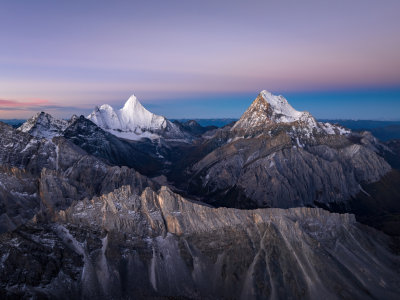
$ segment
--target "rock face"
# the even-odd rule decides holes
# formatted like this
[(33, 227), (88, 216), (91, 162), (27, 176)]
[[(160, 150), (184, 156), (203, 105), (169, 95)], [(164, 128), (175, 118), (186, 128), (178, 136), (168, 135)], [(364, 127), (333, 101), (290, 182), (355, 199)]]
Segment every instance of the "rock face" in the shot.
[[(58, 213), (57, 223), (44, 225), (33, 224), (1, 237), (0, 256), (2, 260), (0, 267), (2, 296), (16, 296), (40, 295), (44, 298), (65, 299), (69, 297), (125, 299), (135, 297), (185, 297), (193, 299), (266, 299), (299, 298), (306, 299), (337, 298), (360, 299), (396, 299), (400, 288), (398, 277), (399, 258), (390, 253), (387, 237), (369, 228), (357, 224), (353, 215), (332, 214), (319, 208), (263, 209), (250, 211), (224, 208), (217, 209), (193, 203), (163, 187), (158, 193), (147, 188), (140, 196), (127, 187), (122, 187), (111, 193), (75, 203), (67, 209)], [(22, 261), (16, 255), (28, 258)]]
[(274, 96), (264, 91), (260, 94), (238, 122), (228, 131), (217, 132), (214, 136), (208, 139), (206, 143), (214, 143), (217, 139), (220, 145), (193, 165), (190, 187), (195, 194), (207, 195), (204, 200), (217, 205), (246, 208), (269, 207), (288, 207), (321, 205), (330, 206), (331, 204), (344, 203), (361, 190), (361, 185), (377, 181), (392, 168), (377, 152), (381, 145), (367, 134), (354, 133), (337, 126), (317, 122), (310, 114), (295, 111), (282, 96)]
[(51, 139), (37, 139), (23, 132), (18, 131), (6, 124), (0, 123), (1, 146), (0, 151), (0, 232), (4, 232), (20, 226), (40, 212), (46, 214), (68, 207), (73, 201), (113, 191), (114, 189), (127, 184), (139, 192), (148, 186), (157, 187), (157, 185), (134, 170), (126, 167), (111, 166), (104, 162), (88, 154), (80, 148), (62, 137), (55, 137)]
[(99, 127), (91, 121), (81, 116), (74, 121), (63, 133), (64, 137), (90, 154), (104, 160), (110, 164), (120, 166), (126, 166), (134, 169), (145, 175), (154, 173), (163, 168), (165, 161), (163, 153), (165, 156), (164, 147), (160, 147), (163, 141), (153, 141), (146, 139), (139, 141), (130, 141), (121, 139)]
[(179, 139), (184, 139), (188, 137), (174, 124), (162, 116), (156, 115), (146, 110), (138, 100), (135, 95), (132, 95), (126, 102), (123, 108), (117, 111), (115, 111), (110, 105), (106, 104), (96, 108), (87, 118), (92, 121), (100, 127), (119, 137), (131, 140), (137, 140), (144, 138), (156, 139), (161, 136), (166, 138)]
[(386, 144), (388, 147), (384, 153), (386, 160), (390, 163), (393, 168), (400, 170), (400, 139), (396, 139), (388, 142)]
[(204, 134), (204, 133), (208, 131), (217, 129), (219, 127), (213, 126), (208, 126), (204, 127), (200, 125), (197, 121), (193, 120), (189, 120), (182, 123), (179, 123), (181, 122), (175, 120), (173, 123), (175, 124), (190, 135), (193, 136), (198, 137)]
[(35, 214), (40, 206), (40, 201), (38, 193), (36, 177), (24, 171), (14, 167), (0, 166), (0, 233), (1, 233), (13, 230), (22, 225), (27, 221), (34, 217)]
[(283, 96), (277, 96), (267, 91), (263, 90), (254, 101), (252, 104), (235, 124), (232, 128), (232, 130), (247, 129), (263, 126), (263, 127), (269, 123), (289, 123), (299, 121), (307, 123), (310, 126), (316, 127), (317, 123), (310, 113), (296, 111)]
[(54, 118), (50, 115), (44, 112), (40, 112), (31, 118), (21, 125), (18, 129), (19, 131), (31, 134), (33, 136), (41, 138), (51, 138), (55, 136), (60, 136), (67, 127), (69, 125), (67, 121), (63, 120), (59, 120)]

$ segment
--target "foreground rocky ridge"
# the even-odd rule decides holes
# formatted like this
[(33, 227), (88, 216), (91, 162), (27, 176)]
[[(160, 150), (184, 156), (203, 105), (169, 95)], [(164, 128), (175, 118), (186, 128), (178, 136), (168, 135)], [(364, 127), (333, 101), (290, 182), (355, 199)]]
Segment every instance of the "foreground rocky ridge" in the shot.
[[(133, 193), (129, 187), (122, 187), (109, 194), (77, 202), (67, 209), (58, 213), (58, 223), (32, 224), (13, 233), (0, 236), (2, 242), (0, 247), (2, 295), (15, 296), (39, 295), (50, 298), (65, 299), (71, 297), (87, 299), (92, 298), (117, 299), (135, 297), (186, 297), (194, 299), (217, 299), (224, 298), (263, 299), (300, 298), (305, 299), (338, 298), (353, 299), (396, 298), (400, 289), (398, 277), (399, 257), (391, 253), (388, 247), (389, 239), (374, 230), (356, 223), (353, 215), (333, 214), (318, 208), (264, 209), (249, 211), (226, 208), (216, 209), (191, 202), (163, 187), (158, 193), (148, 188), (140, 195)], [(12, 252), (27, 256), (31, 264), (42, 267), (26, 269), (25, 260), (18, 260)], [(53, 255), (60, 251), (65, 254), (61, 256)], [(53, 254), (44, 257), (41, 252)]]

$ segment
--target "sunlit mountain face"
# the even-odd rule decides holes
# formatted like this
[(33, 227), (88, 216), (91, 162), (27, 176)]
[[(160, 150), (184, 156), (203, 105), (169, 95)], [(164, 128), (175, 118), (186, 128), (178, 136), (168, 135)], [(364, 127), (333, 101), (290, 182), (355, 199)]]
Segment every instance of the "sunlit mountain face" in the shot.
[(363, 299), (400, 299), (400, 35), (399, 0), (307, 2), (236, 1), (71, 1), (5, 1), (0, 8), (0, 164), (0, 299)]

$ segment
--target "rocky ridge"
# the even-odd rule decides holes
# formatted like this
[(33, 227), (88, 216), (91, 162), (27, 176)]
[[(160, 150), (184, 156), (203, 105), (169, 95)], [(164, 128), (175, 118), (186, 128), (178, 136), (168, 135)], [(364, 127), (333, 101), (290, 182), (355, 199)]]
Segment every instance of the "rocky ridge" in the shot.
[(62, 137), (55, 137), (51, 139), (38, 139), (26, 133), (16, 130), (10, 126), (0, 123), (1, 142), (0, 161), (1, 168), (0, 181), (0, 224), (1, 232), (11, 230), (25, 223), (38, 213), (47, 214), (69, 206), (73, 201), (113, 191), (117, 187), (128, 184), (139, 191), (148, 186), (158, 186), (134, 170), (127, 167), (112, 166), (90, 155), (79, 147)]
[[(306, 299), (335, 298), (369, 299), (377, 298), (396, 299), (400, 286), (396, 270), (400, 262), (399, 258), (390, 253), (388, 237), (356, 223), (353, 215), (333, 214), (318, 208), (264, 209), (250, 211), (225, 208), (216, 209), (191, 202), (163, 187), (157, 192), (148, 188), (140, 194), (132, 192), (130, 187), (121, 187), (113, 192), (102, 196), (73, 203), (68, 209), (58, 212), (57, 223), (45, 225), (33, 224), (1, 237), (0, 255), (2, 262), (0, 269), (2, 295), (41, 295), (45, 298), (65, 299), (69, 297), (118, 299), (134, 297), (185, 297), (193, 299), (218, 299), (222, 298), (261, 299), (301, 298)], [(31, 265), (47, 267), (25, 269), (24, 260), (16, 260), (12, 253), (26, 254)], [(33, 241), (39, 244), (44, 253), (66, 253), (58, 260), (51, 256), (41, 256)], [(20, 285), (22, 275), (29, 277), (28, 284)]]
[(36, 114), (36, 115), (29, 119), (17, 129), (22, 132), (28, 133), (33, 136), (41, 138), (51, 138), (55, 136), (60, 136), (64, 130), (68, 127), (69, 123), (68, 121), (62, 120), (57, 119), (48, 114), (44, 112), (41, 112)]

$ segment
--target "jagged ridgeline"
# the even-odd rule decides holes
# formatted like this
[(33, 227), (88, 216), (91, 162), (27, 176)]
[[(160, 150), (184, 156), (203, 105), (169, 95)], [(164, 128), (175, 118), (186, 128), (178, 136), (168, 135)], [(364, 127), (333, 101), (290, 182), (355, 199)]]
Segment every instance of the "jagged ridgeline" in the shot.
[(196, 121), (172, 122), (145, 109), (133, 94), (118, 111), (106, 104), (95, 108), (87, 118), (74, 116), (69, 120), (58, 120), (42, 111), (16, 129), (0, 122), (0, 298), (67, 299), (138, 299), (147, 298), (238, 299), (398, 299), (400, 291), (398, 243), (400, 210), (400, 181), (397, 142), (383, 144), (368, 132), (356, 133), (337, 125), (317, 122), (310, 113), (296, 111), (284, 97), (262, 91), (238, 121), (222, 128), (202, 127)]

